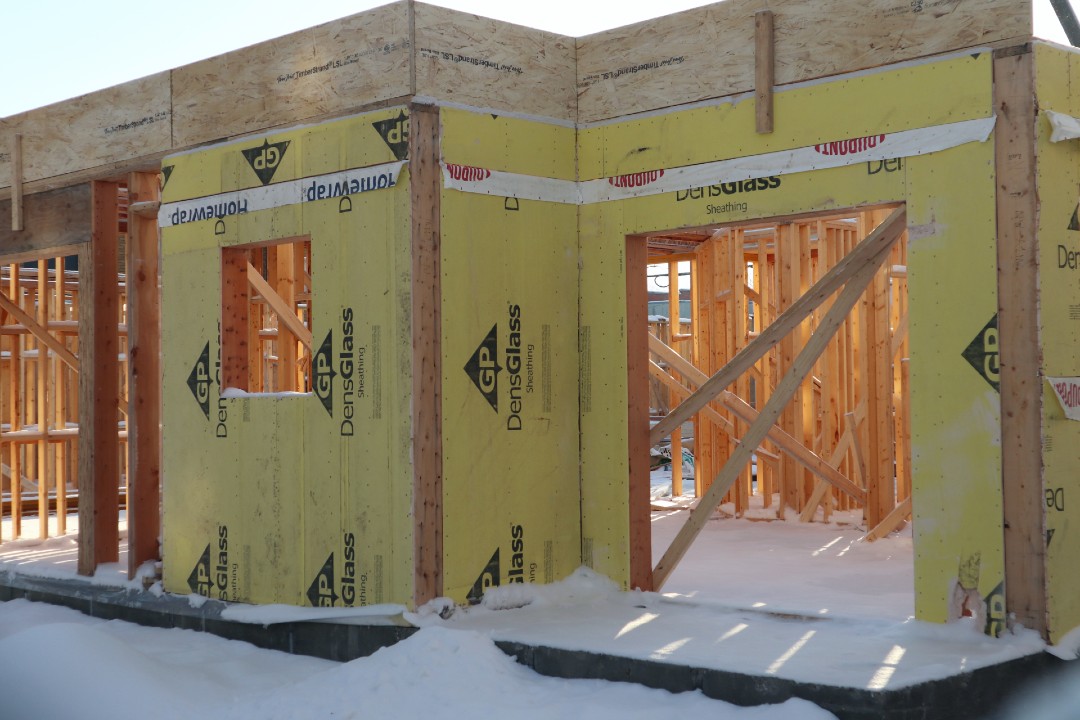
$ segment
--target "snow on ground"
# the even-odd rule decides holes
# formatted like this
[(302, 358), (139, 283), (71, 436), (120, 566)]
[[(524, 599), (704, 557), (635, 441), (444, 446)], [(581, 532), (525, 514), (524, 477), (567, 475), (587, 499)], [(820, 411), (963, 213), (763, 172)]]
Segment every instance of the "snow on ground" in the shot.
[(145, 628), (118, 621), (96, 620), (67, 609), (17, 600), (0, 605), (0, 707), (5, 717), (95, 720), (221, 718), (294, 720), (300, 718), (427, 720), (440, 717), (579, 718), (620, 720), (668, 715), (740, 720), (823, 720), (834, 716), (805, 701), (793, 700), (772, 707), (740, 708), (693, 693), (673, 694), (630, 684), (588, 680), (564, 680), (540, 676), (503, 654), (481, 633), (431, 627), (394, 646), (345, 664), (257, 649), (251, 645), (191, 631)]
[[(508, 585), (489, 593), (480, 607), (453, 609), (447, 600), (407, 613), (399, 605), (359, 610), (234, 606), (225, 612), (233, 620), (266, 624), (333, 615), (338, 622), (409, 621), (423, 629), (413, 638), (371, 658), (341, 665), (285, 656), (203, 635), (146, 629), (63, 614), (37, 625), (34, 618), (61, 611), (14, 602), (0, 607), (0, 698), (10, 691), (25, 697), (37, 674), (70, 677), (85, 655), (97, 657), (91, 665), (103, 676), (121, 677), (132, 668), (146, 694), (139, 702), (190, 716), (192, 708), (227, 708), (226, 717), (348, 717), (357, 708), (367, 708), (363, 717), (409, 717), (441, 711), (442, 716), (480, 713), (518, 717), (575, 716), (605, 718), (610, 707), (622, 718), (641, 708), (643, 717), (714, 702), (697, 695), (673, 697), (634, 687), (545, 679), (511, 662), (495, 649), (492, 640), (505, 640), (848, 687), (893, 689), (958, 673), (1044, 650), (1040, 637), (1022, 629), (1001, 639), (988, 638), (969, 620), (944, 626), (913, 621), (913, 567), (910, 529), (873, 543), (863, 543), (859, 515), (834, 513), (832, 523), (781, 521), (758, 500), (745, 519), (734, 519), (728, 506), (715, 513), (660, 593), (620, 592), (610, 581), (584, 568), (551, 586)], [(75, 535), (60, 538), (6, 542), (0, 545), (0, 572), (74, 578)], [(653, 513), (654, 558), (660, 557), (687, 517), (692, 497), (668, 498), (667, 509)], [(711, 717), (823, 718), (821, 709), (800, 702), (762, 710), (759, 716), (715, 703)], [(142, 588), (140, 580), (127, 581), (123, 563), (106, 566), (86, 582)], [(11, 657), (49, 646), (42, 664), (20, 662), (14, 673), (5, 668)], [(560, 702), (594, 693), (601, 698), (590, 711)], [(56, 655), (71, 655), (70, 667), (57, 665)]]

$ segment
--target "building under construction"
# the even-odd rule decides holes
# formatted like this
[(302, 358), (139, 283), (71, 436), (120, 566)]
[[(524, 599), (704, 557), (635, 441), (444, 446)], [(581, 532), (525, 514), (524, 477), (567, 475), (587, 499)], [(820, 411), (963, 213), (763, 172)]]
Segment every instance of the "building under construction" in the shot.
[[(726, 499), (741, 514), (755, 496), (790, 522), (824, 520), (837, 510), (861, 509), (871, 539), (913, 522), (916, 617), (938, 623), (973, 614), (996, 636), (1012, 617), (1053, 643), (1080, 623), (1080, 525), (1070, 498), (1080, 492), (1080, 219), (1080, 95), (1070, 84), (1080, 53), (1032, 38), (1031, 0), (730, 0), (583, 38), (570, 38), (407, 0), (0, 121), (0, 403), (4, 506), (17, 538), (27, 518), (56, 513), (33, 531), (63, 533), (67, 510), (78, 504), (81, 573), (117, 558), (119, 511), (126, 510), (130, 567), (159, 559), (165, 590), (247, 603), (419, 605), (442, 595), (466, 604), (495, 584), (557, 581), (584, 564), (628, 587), (660, 588), (712, 511)], [(668, 443), (676, 456), (692, 427), (697, 505), (673, 544), (654, 565), (650, 539), (649, 448)], [(648, 313), (649, 267), (669, 277), (670, 301), (661, 319)]]

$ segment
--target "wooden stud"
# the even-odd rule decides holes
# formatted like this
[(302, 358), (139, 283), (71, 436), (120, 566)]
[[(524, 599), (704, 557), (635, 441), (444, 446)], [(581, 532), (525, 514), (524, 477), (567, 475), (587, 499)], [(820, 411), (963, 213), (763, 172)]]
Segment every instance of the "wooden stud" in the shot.
[[(673, 346), (678, 342), (674, 339), (681, 335), (680, 309), (680, 295), (678, 261), (668, 261), (668, 270), (669, 294), (668, 300), (669, 308), (669, 326)], [(683, 474), (682, 469), (682, 446), (681, 427), (673, 429), (671, 436), (671, 458), (672, 496), (677, 497), (682, 495)], [(672, 401), (671, 406), (676, 405)]]
[(868, 494), (865, 508), (866, 522), (871, 527), (878, 525), (895, 506), (895, 460), (894, 445), (892, 371), (888, 307), (888, 279), (886, 270), (874, 275), (863, 302), (865, 313), (863, 319), (864, 342), (863, 346), (866, 372), (865, 382), (867, 407), (866, 440), (866, 486)]
[(997, 116), (994, 139), (997, 198), (998, 322), (1000, 358), (1001, 435), (1006, 607), (1017, 623), (1048, 636), (1046, 576), (1046, 526), (1041, 447), (1042, 381), (1040, 375), (1038, 250), (1035, 234), (1038, 223), (1034, 146), (1036, 114), (1033, 56), (1029, 47), (1025, 53), (996, 53), (993, 62), (994, 104)]
[[(37, 461), (39, 536), (43, 540), (49, 537), (49, 486), (51, 478), (48, 465), (49, 445), (49, 415), (48, 372), (49, 366), (48, 347), (38, 339), (36, 343), (37, 354), (34, 369), (36, 384), (36, 421), (40, 435), (35, 445)], [(37, 262), (36, 305), (38, 325), (45, 326), (48, 322), (48, 262), (44, 258)]]
[[(19, 410), (21, 393), (19, 381), (22, 361), (21, 356), (22, 335), (14, 335), (11, 342), (8, 385), (10, 400), (9, 426), (13, 432), (22, 426)], [(9, 442), (12, 496), (12, 539), (18, 539), (22, 533), (22, 476), (21, 447), (19, 443)], [(20, 282), (20, 266), (13, 262), (9, 267), (9, 281), (8, 292), (14, 300), (14, 305), (18, 306), (22, 293)]]
[(126, 283), (128, 318), (128, 387), (129, 409), (127, 416), (129, 485), (128, 504), (128, 577), (133, 578), (143, 563), (159, 559), (158, 539), (160, 535), (161, 420), (160, 295), (158, 289), (159, 267), (159, 237), (156, 215), (148, 211), (158, 204), (159, 186), (155, 173), (132, 173), (128, 181), (129, 197), (133, 204), (148, 208), (147, 212), (129, 213), (126, 249)]
[[(875, 250), (866, 258), (867, 251), (851, 254), (860, 257), (860, 264), (850, 263), (844, 266), (846, 270), (836, 282), (846, 283), (839, 296), (775, 390), (772, 397), (762, 411), (700, 502), (691, 510), (689, 517), (653, 571), (654, 589), (659, 590), (677, 565), (743, 467), (749, 462), (753, 449), (759, 445), (812, 368), (815, 362), (877, 271), (880, 264), (903, 228), (904, 210), (900, 208), (889, 217), (893, 222), (883, 223), (884, 231), (876, 236), (872, 234), (860, 244)], [(817, 305), (819, 301), (810, 305), (810, 311)], [(718, 376), (714, 375), (706, 385)]]
[(441, 233), (440, 224), (441, 172), (440, 165), (439, 110), (436, 106), (413, 103), (410, 107), (410, 132), (409, 136), (412, 267), (412, 426), (414, 469), (414, 601), (418, 606), (443, 594), (443, 533), (442, 498), (443, 486), (441, 410), (441, 293), (440, 276)]
[(773, 86), (775, 85), (775, 60), (774, 17), (771, 11), (763, 10), (755, 13), (755, 109), (756, 133), (764, 134), (773, 132), (774, 120)]
[[(66, 535), (67, 527), (67, 440), (62, 439), (53, 444), (53, 475), (56, 492), (57, 522), (57, 535)], [(53, 400), (53, 427), (57, 430), (66, 430), (65, 382), (68, 369), (65, 363), (57, 359), (52, 362), (53, 368), (52, 394)], [(54, 259), (54, 287), (50, 300), (52, 304), (51, 314), (54, 319), (63, 320), (65, 305), (65, 281), (64, 258), (59, 256)], [(60, 337), (60, 342), (66, 347), (65, 341)]]
[(92, 185), (92, 243), (80, 247), (80, 297), (83, 303), (80, 314), (79, 343), (81, 362), (79, 416), (79, 516), (80, 520), (78, 573), (91, 576), (99, 564), (118, 561), (118, 534), (119, 506), (118, 489), (120, 461), (116, 436), (118, 423), (119, 383), (117, 326), (119, 314), (116, 277), (119, 227), (118, 184), (113, 182), (95, 181)]

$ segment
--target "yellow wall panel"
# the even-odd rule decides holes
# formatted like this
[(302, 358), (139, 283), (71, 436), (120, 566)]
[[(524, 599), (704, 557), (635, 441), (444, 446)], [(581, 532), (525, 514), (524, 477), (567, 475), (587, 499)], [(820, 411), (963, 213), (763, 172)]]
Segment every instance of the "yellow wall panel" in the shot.
[[(274, 135), (253, 148), (278, 152), (274, 172), (253, 162), (246, 143), (235, 143), (174, 157), (165, 217), (183, 208), (186, 197), (208, 198), (212, 206), (267, 185), (263, 208), (163, 227), (163, 284), (166, 302), (163, 306), (166, 411), (191, 420), (170, 427), (163, 444), (170, 466), (163, 484), (163, 503), (167, 512), (165, 585), (172, 591), (200, 593), (231, 600), (341, 606), (412, 602), (411, 463), (409, 449), (411, 381), (409, 218), (407, 176), (398, 176), (396, 185), (346, 189), (315, 200), (306, 183), (329, 183), (318, 176), (403, 158), (407, 117), (400, 107)], [(221, 396), (218, 376), (221, 248), (293, 238), (310, 238), (313, 322), (312, 394)], [(304, 178), (297, 193), (283, 193), (273, 186)]]
[(572, 180), (576, 178), (575, 157), (576, 130), (564, 124), (545, 123), (515, 118), (503, 115), (484, 114), (443, 107), (440, 111), (441, 127), (441, 146), (443, 161), (529, 175)]
[(568, 576), (580, 563), (578, 460), (576, 207), (447, 191), (442, 196), (442, 353), (444, 593), (458, 601), (476, 600), (486, 587), (513, 582), (550, 582)]
[[(1077, 190), (1080, 185), (1080, 139), (1049, 143), (1051, 128), (1044, 112), (1036, 120), (1038, 193), (1040, 208), (1038, 220), (1040, 310), (1039, 315), (1044, 377), (1080, 378), (1080, 226)], [(1042, 428), (1043, 444), (1043, 484), (1046, 542), (1046, 574), (1049, 635), (1051, 642), (1058, 642), (1066, 633), (1080, 625), (1080, 580), (1076, 572), (1076, 549), (1080, 543), (1080, 518), (1075, 500), (1080, 496), (1080, 477), (1076, 472), (1080, 455), (1080, 423), (1067, 418), (1058, 398), (1044, 379)], [(1038, 107), (1080, 117), (1080, 98), (1075, 95), (1073, 81), (1080, 81), (1080, 60), (1076, 53), (1042, 45), (1035, 45)]]

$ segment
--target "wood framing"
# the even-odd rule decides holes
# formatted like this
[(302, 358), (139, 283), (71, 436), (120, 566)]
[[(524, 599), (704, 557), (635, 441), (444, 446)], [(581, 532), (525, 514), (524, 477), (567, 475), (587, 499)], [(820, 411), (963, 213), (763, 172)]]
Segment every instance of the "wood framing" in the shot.
[(755, 13), (755, 112), (756, 132), (763, 134), (772, 132), (774, 119), (773, 86), (775, 82), (775, 53), (773, 13), (767, 9)]
[[(628, 488), (630, 572), (630, 587), (647, 591), (653, 589), (651, 531), (650, 492), (648, 378), (649, 374), (647, 283), (648, 248), (644, 236), (628, 236), (625, 245), (627, 316), (626, 328), (628, 413), (627, 438), (629, 478)], [(672, 458), (672, 462), (681, 462), (681, 459)]]
[[(74, 252), (75, 246), (90, 241), (90, 184), (83, 184), (59, 190), (24, 196), (22, 213), (23, 231), (13, 232), (8, 223), (0, 224), (0, 243), (5, 261), (16, 259), (35, 259), (47, 252), (51, 254)], [(0, 200), (0, 212), (11, 217), (11, 200)]]
[(1031, 2), (1007, 0), (945, 0), (931, 12), (923, 12), (923, 4), (901, 5), (891, 0), (870, 0), (858, 4), (840, 0), (768, 0), (729, 0), (587, 36), (578, 40), (579, 120), (589, 122), (727, 95), (755, 91), (755, 14), (767, 8), (775, 17), (775, 83), (780, 85), (902, 61), (955, 49), (1013, 42), (1031, 35)]
[(726, 365), (718, 371), (689, 398), (653, 427), (650, 433), (650, 443), (655, 444), (665, 437), (676, 426), (684, 422), (751, 367), (767, 352), (774, 347), (796, 326), (802, 322), (819, 305), (839, 289), (852, 272), (852, 267), (858, 267), (884, 246), (890, 246), (895, 239), (895, 234), (903, 230), (906, 214), (894, 211), (880, 226), (840, 261), (804, 294), (779, 316)]
[(1045, 558), (1046, 543), (1041, 438), (1042, 383), (1038, 309), (1037, 197), (1035, 183), (1035, 107), (1033, 62), (1030, 45), (994, 54), (994, 102), (998, 117), (994, 135), (995, 167), (997, 184), (998, 320), (1000, 352), (1001, 442), (1004, 527), (1006, 606), (1020, 624), (1046, 635), (1047, 629)]
[[(160, 344), (159, 241), (156, 212), (129, 213), (126, 246), (126, 282), (128, 317), (128, 388), (129, 408), (127, 413), (129, 494), (128, 499), (128, 577), (133, 579), (141, 564), (161, 558), (157, 539), (161, 536), (160, 508), (161, 448), (161, 367)], [(157, 173), (133, 173), (128, 179), (129, 209), (136, 203), (145, 203), (148, 208), (158, 201), (160, 194)]]
[(412, 214), (412, 410), (414, 478), (413, 499), (414, 529), (414, 598), (418, 605), (443, 595), (442, 447), (441, 364), (440, 205), (441, 186), (439, 112), (434, 106), (415, 103), (410, 106), (410, 185)]
[(251, 288), (249, 278), (247, 248), (224, 248), (221, 254), (221, 389), (234, 388), (246, 391), (250, 389), (248, 385), (248, 369), (250, 361), (248, 335), (248, 316), (251, 298)]
[(14, 133), (11, 152), (12, 175), (11, 180), (12, 187), (11, 208), (11, 231), (20, 233), (23, 229), (23, 185), (24, 181), (23, 170), (22, 139), (22, 133)]
[[(831, 282), (844, 283), (844, 287), (786, 374), (777, 386), (759, 416), (750, 426), (743, 439), (699, 503), (691, 511), (688, 519), (660, 560), (653, 572), (654, 587), (659, 590), (668, 578), (738, 475), (749, 461), (754, 448), (762, 442), (834, 334), (864, 291), (904, 228), (906, 215), (903, 208), (899, 208), (868, 237), (848, 257), (859, 258), (845, 265), (842, 274)], [(806, 309), (810, 313), (821, 300)], [(828, 275), (816, 284), (825, 284)], [(773, 326), (781, 325), (782, 315)]]
[(81, 370), (79, 378), (80, 413), (79, 458), (78, 476), (80, 492), (79, 516), (80, 522), (78, 572), (84, 575), (92, 575), (99, 564), (118, 561), (118, 539), (120, 459), (118, 446), (114, 439), (118, 426), (119, 381), (117, 325), (119, 314), (116, 274), (118, 263), (119, 212), (117, 183), (98, 181), (92, 184), (92, 243), (80, 247), (79, 268), (80, 295), (83, 301), (79, 321), (79, 339)]

